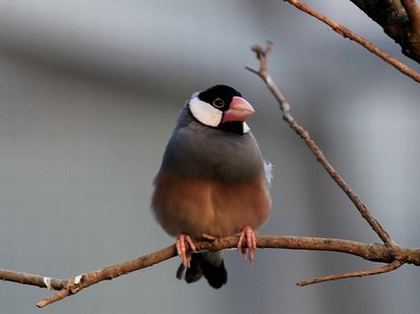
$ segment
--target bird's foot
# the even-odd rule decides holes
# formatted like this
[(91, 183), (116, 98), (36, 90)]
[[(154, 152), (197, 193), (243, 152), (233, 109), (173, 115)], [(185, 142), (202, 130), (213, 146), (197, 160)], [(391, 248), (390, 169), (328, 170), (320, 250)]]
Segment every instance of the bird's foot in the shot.
[(242, 230), (240, 234), (239, 239), (237, 246), (237, 247), (245, 257), (249, 261), (251, 262), (254, 258), (254, 256), (256, 248), (256, 237), (254, 232), (251, 227), (247, 226), (245, 226)]
[(180, 257), (181, 257), (183, 266), (187, 268), (191, 267), (190, 266), (191, 260), (191, 252), (195, 252), (196, 251), (196, 247), (190, 236), (186, 234), (179, 234), (177, 237), (176, 246), (177, 252)]

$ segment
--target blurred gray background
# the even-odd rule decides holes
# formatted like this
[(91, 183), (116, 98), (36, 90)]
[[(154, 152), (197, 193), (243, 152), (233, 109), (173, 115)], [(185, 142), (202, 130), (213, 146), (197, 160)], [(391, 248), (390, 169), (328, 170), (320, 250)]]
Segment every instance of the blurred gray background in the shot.
[[(181, 104), (194, 91), (219, 83), (229, 84), (241, 91), (257, 110), (251, 126), (265, 155), (274, 164), (273, 215), (261, 233), (340, 237), (369, 242), (378, 240), (347, 199), (316, 162), (303, 143), (281, 120), (277, 106), (260, 80), (243, 68), (245, 64), (257, 64), (248, 46), (270, 39), (275, 43), (270, 70), (291, 103), (294, 115), (306, 126), (330, 159), (396, 240), (406, 246), (420, 247), (420, 162), (420, 90), (417, 84), (359, 46), (340, 37), (328, 28), (282, 1), (198, 1), (68, 0), (0, 0), (0, 267), (64, 278), (151, 252), (173, 242), (155, 222), (149, 208), (152, 181)], [(191, 286), (176, 280), (175, 271), (179, 261), (174, 259), (115, 280), (94, 286), (77, 295), (43, 309), (43, 313), (416, 313), (420, 306), (420, 270), (407, 266), (390, 274), (362, 279), (354, 279), (302, 288), (295, 286), (295, 281), (315, 276), (379, 266), (351, 256), (330, 253), (275, 250), (257, 251), (256, 261), (250, 266), (234, 251), (225, 252), (230, 283), (218, 292), (202, 281)], [(307, 2), (369, 39), (418, 71), (419, 66), (399, 53), (399, 47), (383, 34), (382, 30), (348, 1), (314, 1)], [(40, 313), (34, 303), (51, 293), (47, 290), (0, 281), (0, 313)]]

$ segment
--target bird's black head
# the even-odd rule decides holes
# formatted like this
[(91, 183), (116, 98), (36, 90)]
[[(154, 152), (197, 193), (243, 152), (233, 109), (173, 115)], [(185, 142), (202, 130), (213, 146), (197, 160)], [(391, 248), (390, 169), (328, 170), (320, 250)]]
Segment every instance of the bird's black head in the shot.
[(198, 94), (198, 98), (203, 101), (222, 111), (226, 111), (228, 109), (233, 97), (237, 96), (240, 97), (242, 96), (238, 91), (231, 87), (226, 85), (216, 85)]
[(189, 107), (192, 114), (198, 121), (205, 125), (223, 130), (240, 134), (248, 133), (249, 128), (245, 122), (253, 113), (254, 111), (252, 107), (241, 95), (238, 91), (231, 87), (226, 85), (216, 85), (206, 90), (194, 95), (190, 100)]

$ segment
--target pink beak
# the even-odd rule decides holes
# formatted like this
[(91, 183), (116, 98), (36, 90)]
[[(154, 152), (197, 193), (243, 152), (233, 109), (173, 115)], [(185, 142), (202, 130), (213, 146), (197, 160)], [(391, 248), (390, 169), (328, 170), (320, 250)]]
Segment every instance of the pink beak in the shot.
[(242, 97), (234, 96), (231, 102), (228, 110), (224, 112), (223, 120), (221, 121), (225, 122), (234, 121), (239, 122), (243, 122), (247, 120), (255, 111), (251, 105), (243, 98)]

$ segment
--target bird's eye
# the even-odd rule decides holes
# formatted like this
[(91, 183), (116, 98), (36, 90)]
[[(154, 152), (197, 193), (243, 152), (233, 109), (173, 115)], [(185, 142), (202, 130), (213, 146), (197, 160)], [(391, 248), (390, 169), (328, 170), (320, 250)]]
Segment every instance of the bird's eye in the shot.
[(224, 101), (220, 98), (218, 98), (213, 101), (213, 106), (217, 108), (222, 108), (224, 105)]

